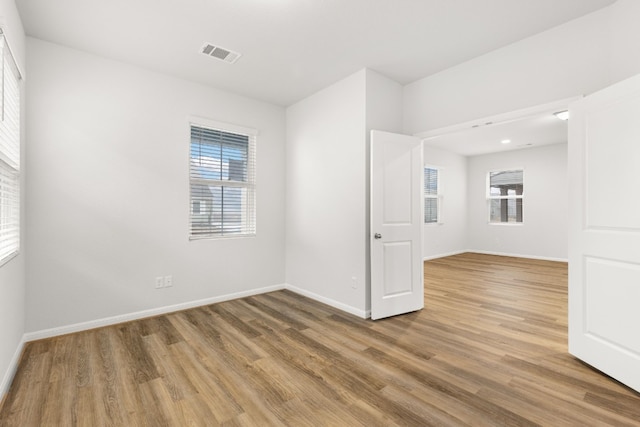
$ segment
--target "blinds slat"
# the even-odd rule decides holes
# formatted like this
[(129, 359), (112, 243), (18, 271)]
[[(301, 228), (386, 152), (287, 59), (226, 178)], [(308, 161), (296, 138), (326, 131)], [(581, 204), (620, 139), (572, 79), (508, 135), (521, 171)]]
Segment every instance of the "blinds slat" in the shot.
[(5, 262), (19, 250), (20, 240), (20, 97), (19, 76), (15, 67), (4, 36), (0, 35), (0, 46), (2, 61), (2, 65), (0, 73), (0, 166), (0, 263)]
[(424, 167), (424, 192), (425, 196), (424, 205), (424, 223), (438, 223), (439, 183), (439, 172), (438, 168)]

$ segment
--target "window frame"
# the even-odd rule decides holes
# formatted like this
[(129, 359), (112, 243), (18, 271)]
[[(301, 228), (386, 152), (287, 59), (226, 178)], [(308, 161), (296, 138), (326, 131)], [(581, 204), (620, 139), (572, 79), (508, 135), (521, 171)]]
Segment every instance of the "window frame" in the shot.
[[(21, 154), (22, 149), (21, 132), (21, 84), (22, 76), (13, 56), (4, 32), (0, 27), (0, 50), (2, 61), (0, 72), (0, 133), (0, 154), (0, 266), (4, 265), (20, 253), (21, 243), (21, 211), (22, 207), (21, 186)], [(7, 103), (7, 94), (14, 94), (15, 98)], [(10, 89), (7, 85), (8, 81), (11, 85)]]
[[(255, 237), (257, 233), (256, 188), (256, 153), (258, 131), (252, 128), (213, 120), (197, 116), (190, 116), (188, 122), (188, 136), (189, 142), (188, 146), (189, 176), (188, 231), (189, 241), (202, 240), (216, 240)], [(194, 127), (202, 129), (216, 131), (248, 137), (246, 181), (241, 181), (229, 179), (211, 179), (201, 178), (195, 179), (196, 183), (209, 183), (208, 185), (218, 186), (228, 188), (236, 188), (247, 189), (246, 204), (242, 212), (252, 216), (243, 220), (245, 224), (240, 232), (198, 233), (193, 233), (193, 213), (194, 203), (193, 186), (191, 149), (192, 145), (192, 131)], [(200, 210), (204, 209), (203, 204), (200, 200)]]
[(423, 181), (426, 181), (426, 173), (427, 169), (435, 170), (437, 173), (437, 186), (435, 195), (427, 194), (426, 184), (423, 189), (423, 206), (426, 205), (426, 199), (435, 199), (437, 204), (436, 209), (436, 220), (428, 222), (426, 220), (426, 209), (424, 210), (423, 217), (423, 224), (429, 226), (443, 224), (442, 212), (443, 196), (442, 172), (444, 168), (428, 164), (424, 164), (423, 167)]
[[(512, 167), (510, 168), (504, 168), (489, 170), (486, 174), (486, 180), (485, 187), (487, 203), (487, 221), (489, 225), (508, 226), (522, 226), (524, 223), (524, 206), (525, 186), (526, 182), (525, 177), (525, 167)], [(522, 194), (518, 195), (513, 195), (499, 196), (491, 195), (491, 175), (496, 173), (505, 172), (516, 172), (521, 170), (522, 174)], [(521, 200), (521, 211), (520, 213), (521, 221), (515, 222), (492, 221), (491, 212), (491, 204), (492, 200), (517, 200)]]

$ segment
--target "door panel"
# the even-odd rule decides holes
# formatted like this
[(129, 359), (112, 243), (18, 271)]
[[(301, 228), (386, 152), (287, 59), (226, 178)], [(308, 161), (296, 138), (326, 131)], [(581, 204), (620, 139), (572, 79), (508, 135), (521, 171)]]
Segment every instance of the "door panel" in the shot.
[(640, 80), (638, 76), (605, 89), (572, 104), (570, 108), (569, 133), (569, 175), (571, 191), (569, 197), (569, 352), (582, 360), (636, 390), (640, 391), (640, 309), (640, 214), (640, 173)]
[(634, 193), (629, 194), (629, 183), (637, 183), (636, 175), (640, 164), (640, 144), (637, 138), (640, 133), (640, 122), (636, 113), (640, 110), (640, 93), (630, 98), (595, 108), (588, 112), (588, 126), (586, 143), (587, 227), (592, 228), (614, 228), (640, 231), (640, 216), (637, 211), (637, 197), (631, 196), (640, 189), (636, 187)]
[(412, 151), (408, 150), (406, 143), (390, 144), (380, 144), (382, 151), (382, 157), (385, 161), (384, 168), (381, 172), (383, 189), (382, 197), (384, 198), (382, 223), (385, 225), (400, 224), (410, 225), (412, 222), (412, 216), (414, 213), (412, 208), (413, 202), (412, 198), (415, 185), (412, 181)]
[(620, 325), (640, 325), (640, 310), (636, 309), (640, 298), (640, 265), (586, 257), (585, 300), (586, 333), (602, 340), (609, 345), (640, 354), (640, 340), (637, 339), (638, 333), (637, 327), (625, 328)]
[(413, 258), (412, 253), (412, 245), (411, 241), (405, 241), (403, 242), (390, 242), (382, 243), (384, 254), (384, 289), (383, 298), (395, 297), (412, 292), (413, 286), (413, 279), (412, 275), (413, 271), (411, 264)]
[(418, 138), (372, 130), (371, 135), (371, 313), (372, 319), (378, 319), (421, 309), (424, 304), (424, 295), (422, 249), (423, 187), (422, 144)]

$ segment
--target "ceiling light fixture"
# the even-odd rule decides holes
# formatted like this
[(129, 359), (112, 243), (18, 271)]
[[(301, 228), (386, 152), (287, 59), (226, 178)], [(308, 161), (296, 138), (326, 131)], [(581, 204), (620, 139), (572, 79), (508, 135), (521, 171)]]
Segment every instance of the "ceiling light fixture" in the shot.
[(565, 121), (569, 119), (569, 111), (567, 110), (563, 110), (565, 111), (561, 111), (553, 113), (558, 119)]
[(511, 143), (511, 140), (507, 139), (505, 139), (500, 142), (503, 144), (507, 144)]

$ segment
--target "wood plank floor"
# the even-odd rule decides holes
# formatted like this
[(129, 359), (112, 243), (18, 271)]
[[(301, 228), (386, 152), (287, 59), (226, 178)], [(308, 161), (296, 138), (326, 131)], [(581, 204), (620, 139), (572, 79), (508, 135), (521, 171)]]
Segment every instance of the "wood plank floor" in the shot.
[(313, 426), (469, 425), (480, 426), (640, 426), (640, 395), (567, 355), (567, 264), (473, 254), (464, 254), (425, 262), (425, 310), (380, 321), (362, 320), (285, 290), (26, 344), (17, 374), (0, 411), (0, 426), (265, 426), (270, 425)]

